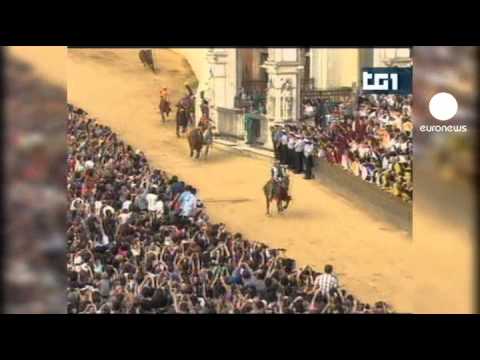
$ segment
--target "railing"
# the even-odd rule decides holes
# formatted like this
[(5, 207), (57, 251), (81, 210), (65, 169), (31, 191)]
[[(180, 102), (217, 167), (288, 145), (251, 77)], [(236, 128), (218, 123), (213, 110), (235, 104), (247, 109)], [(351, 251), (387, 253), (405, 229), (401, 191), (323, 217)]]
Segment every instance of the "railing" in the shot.
[(244, 119), (244, 111), (239, 109), (232, 109), (217, 107), (217, 112), (218, 116), (217, 123), (217, 128), (220, 135), (237, 138), (238, 139), (244, 139), (245, 134)]
[(244, 90), (247, 94), (262, 93), (266, 92), (268, 82), (263, 80), (252, 80), (248, 81), (244, 81), (242, 82), (242, 86)]
[(323, 100), (329, 100), (335, 102), (342, 102), (348, 100), (352, 95), (352, 87), (343, 87), (341, 88), (325, 90), (302, 90), (302, 100), (304, 101), (313, 99), (317, 98), (321, 98)]
[[(217, 107), (217, 112), (218, 116), (217, 125), (218, 132), (220, 136), (224, 136), (241, 140), (246, 140), (245, 117), (245, 111), (238, 109), (232, 109)], [(269, 123), (267, 117), (261, 114), (251, 115), (259, 120), (259, 136), (254, 140), (258, 143), (265, 144), (270, 136)]]

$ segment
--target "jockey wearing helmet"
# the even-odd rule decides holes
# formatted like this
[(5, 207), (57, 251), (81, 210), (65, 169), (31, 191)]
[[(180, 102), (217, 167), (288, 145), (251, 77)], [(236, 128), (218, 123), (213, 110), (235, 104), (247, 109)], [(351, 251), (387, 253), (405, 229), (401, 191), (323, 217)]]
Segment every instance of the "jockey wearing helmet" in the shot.
[[(287, 166), (280, 165), (280, 160), (276, 159), (272, 168), (271, 169), (271, 178), (273, 182), (274, 185), (278, 185), (282, 187), (287, 191), (287, 196), (288, 194), (288, 175)], [(272, 185), (272, 197), (273, 195), (273, 189), (274, 187)]]
[(271, 177), (273, 181), (277, 183), (281, 183), (282, 182), (284, 177), (287, 175), (285, 169), (280, 165), (280, 161), (276, 159), (272, 168), (271, 169)]

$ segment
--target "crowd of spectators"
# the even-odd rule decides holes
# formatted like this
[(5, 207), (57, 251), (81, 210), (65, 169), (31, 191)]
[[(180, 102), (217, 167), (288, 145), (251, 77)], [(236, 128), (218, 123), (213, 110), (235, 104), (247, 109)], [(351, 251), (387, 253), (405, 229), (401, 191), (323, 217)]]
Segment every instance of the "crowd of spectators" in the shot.
[(64, 88), (50, 84), (37, 74), (32, 66), (11, 54), (10, 48), (5, 55), (5, 77), (4, 160), (5, 212), (3, 271), (4, 280), (3, 297), (4, 313), (58, 313), (65, 312), (64, 294), (65, 290), (65, 170), (65, 121), (66, 111), (65, 106), (66, 92)]
[[(345, 101), (337, 103), (314, 99), (304, 104), (304, 111), (305, 117), (300, 123), (287, 125), (279, 129), (288, 135), (288, 142), (293, 148), (306, 138), (312, 138), (316, 146), (318, 157), (325, 158), (329, 163), (337, 165), (368, 182), (376, 185), (409, 203), (412, 199), (412, 145), (411, 96), (385, 95), (371, 95), (365, 96), (361, 94)], [(279, 137), (275, 138), (278, 132), (274, 132), (274, 144), (278, 144)]]
[(67, 291), (68, 313), (199, 313), (239, 313), (388, 313), (392, 311), (386, 303), (380, 301), (372, 305), (360, 301), (341, 287), (332, 265), (326, 265), (321, 274), (308, 266), (303, 268), (297, 267), (295, 261), (286, 257), (283, 249), (274, 249), (244, 238), (242, 234), (229, 232), (224, 224), (212, 224), (196, 190), (176, 177), (150, 167), (145, 154), (127, 145), (109, 128), (98, 123), (82, 110), (69, 105), (67, 128), (68, 157), (67, 194), (69, 205), (67, 219), (67, 266), (68, 282)]

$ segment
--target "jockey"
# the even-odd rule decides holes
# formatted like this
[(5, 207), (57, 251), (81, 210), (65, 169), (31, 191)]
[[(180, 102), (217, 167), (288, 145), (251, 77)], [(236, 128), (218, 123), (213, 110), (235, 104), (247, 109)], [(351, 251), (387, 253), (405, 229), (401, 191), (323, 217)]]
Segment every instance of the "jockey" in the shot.
[(203, 131), (207, 130), (212, 123), (213, 125), (213, 121), (206, 116), (204, 114), (200, 119), (198, 123), (198, 128), (199, 126), (202, 130)]
[(281, 165), (279, 160), (274, 160), (274, 165), (271, 169), (271, 177), (274, 182), (279, 184), (283, 184), (285, 179), (288, 178), (287, 167)]
[(165, 87), (160, 90), (160, 98), (163, 100), (167, 101), (168, 99), (168, 91), (166, 87)]
[(165, 87), (160, 90), (160, 101), (159, 108), (162, 118), (162, 119), (165, 123), (165, 120), (164, 113), (166, 113), (168, 118), (171, 111), (170, 102), (169, 104), (168, 97), (168, 92), (166, 87)]
[[(275, 160), (274, 163), (273, 167), (271, 169), (271, 178), (274, 184), (280, 185), (282, 187), (287, 191), (287, 196), (288, 194), (288, 175), (287, 166), (281, 165), (279, 160)], [(273, 191), (274, 191), (272, 186), (272, 197), (273, 195)]]

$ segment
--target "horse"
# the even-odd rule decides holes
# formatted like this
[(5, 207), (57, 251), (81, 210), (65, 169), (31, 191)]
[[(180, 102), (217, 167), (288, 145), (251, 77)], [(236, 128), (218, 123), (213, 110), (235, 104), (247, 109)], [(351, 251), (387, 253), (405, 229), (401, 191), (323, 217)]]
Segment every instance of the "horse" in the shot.
[(189, 115), (188, 113), (181, 104), (177, 104), (176, 123), (176, 133), (177, 137), (180, 137), (180, 128), (183, 129), (181, 130), (182, 134), (185, 133), (188, 125), (189, 119)]
[(194, 128), (188, 133), (187, 138), (190, 150), (190, 157), (193, 157), (195, 150), (197, 154), (195, 158), (198, 159), (200, 156), (201, 151), (204, 144), (204, 139), (202, 131), (200, 128)]
[[(279, 214), (288, 208), (289, 204), (291, 200), (291, 196), (288, 195), (288, 178), (287, 177), (281, 185), (276, 183), (271, 179), (264, 185), (263, 190), (266, 200), (266, 216), (270, 215), (270, 204), (274, 199), (277, 204), (277, 211)], [(283, 202), (285, 202), (285, 206), (283, 206)]]
[(210, 126), (205, 130), (199, 127), (193, 129), (188, 133), (187, 138), (189, 144), (190, 150), (190, 156), (193, 157), (195, 151), (197, 152), (196, 159), (200, 157), (202, 149), (205, 148), (204, 158), (207, 159), (209, 150), (213, 143), (213, 127)]
[(162, 121), (164, 124), (166, 120), (166, 117), (168, 117), (171, 111), (170, 104), (170, 102), (163, 98), (160, 100), (159, 109), (161, 115)]
[(139, 53), (139, 58), (143, 65), (146, 67), (148, 66), (152, 71), (154, 73), (155, 73), (155, 69), (153, 61), (153, 57), (152, 50), (140, 50)]

